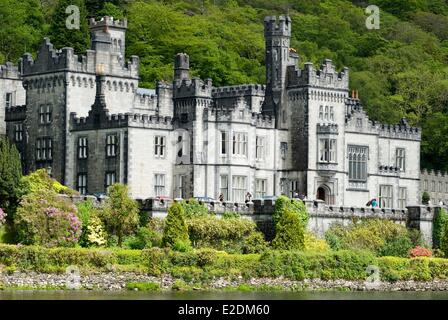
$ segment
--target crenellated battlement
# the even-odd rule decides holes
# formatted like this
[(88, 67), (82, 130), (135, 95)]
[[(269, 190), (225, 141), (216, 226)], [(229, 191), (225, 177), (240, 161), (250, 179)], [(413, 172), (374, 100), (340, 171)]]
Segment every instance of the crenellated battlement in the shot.
[(432, 176), (436, 177), (443, 178), (448, 176), (448, 173), (440, 170), (428, 169), (427, 170), (426, 168), (421, 170), (421, 174), (425, 176)]
[(266, 38), (268, 38), (274, 36), (285, 36), (290, 37), (291, 35), (291, 25), (292, 19), (288, 16), (278, 16), (280, 17), (272, 16), (267, 16), (264, 20), (264, 30)]
[(95, 18), (91, 18), (89, 21), (89, 28), (91, 29), (100, 28), (104, 28), (105, 26), (118, 28), (127, 29), (128, 25), (127, 19), (119, 20), (114, 20), (114, 18), (110, 16), (106, 16), (99, 19), (101, 20), (96, 20)]
[(19, 80), (21, 77), (21, 75), (18, 66), (16, 66), (12, 63), (10, 62), (6, 62), (5, 65), (0, 65), (0, 78), (9, 79), (15, 79)]
[(265, 85), (253, 84), (244, 84), (242, 85), (232, 86), (216, 87), (212, 89), (212, 94), (213, 98), (221, 98), (238, 97), (244, 95), (253, 95), (264, 96), (266, 87)]
[[(55, 50), (49, 38), (44, 38), (35, 61), (31, 54), (27, 53), (19, 60), (22, 67), (22, 75), (27, 76), (42, 73), (47, 73), (53, 71), (68, 71), (93, 74), (96, 74), (97, 68), (97, 59), (95, 50), (87, 50), (85, 55), (76, 55), (73, 48), (67, 47), (57, 50)], [(109, 63), (104, 64), (105, 70), (105, 74), (112, 76), (127, 77), (137, 79), (139, 78), (139, 58), (132, 55), (128, 61), (124, 61), (118, 52), (109, 52)]]
[(87, 117), (77, 117), (76, 113), (72, 112), (70, 115), (71, 129), (73, 131), (80, 131), (100, 129), (113, 128), (133, 127), (150, 128), (173, 130), (172, 117), (163, 117), (137, 113), (113, 114), (105, 113), (100, 116), (99, 121), (90, 115)]
[(180, 81), (174, 81), (173, 90), (173, 94), (174, 98), (200, 97), (205, 98), (212, 98), (212, 80), (210, 79), (203, 80), (196, 77), (191, 79), (184, 79)]
[(311, 86), (332, 89), (349, 90), (349, 69), (345, 66), (342, 71), (338, 72), (330, 59), (326, 59), (323, 64), (321, 64), (319, 68), (315, 68), (313, 64), (309, 62), (305, 63), (303, 70), (290, 66), (288, 76), (288, 87), (307, 86)]
[(134, 107), (138, 108), (151, 109), (156, 109), (158, 97), (155, 93), (151, 94), (143, 93), (136, 92), (134, 98)]

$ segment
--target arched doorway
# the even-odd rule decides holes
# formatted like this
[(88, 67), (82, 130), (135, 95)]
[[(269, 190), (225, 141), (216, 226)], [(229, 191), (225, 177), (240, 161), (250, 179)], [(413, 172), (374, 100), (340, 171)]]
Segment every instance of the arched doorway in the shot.
[(324, 200), (322, 201), (326, 202), (326, 189), (322, 186), (317, 189), (317, 200)]

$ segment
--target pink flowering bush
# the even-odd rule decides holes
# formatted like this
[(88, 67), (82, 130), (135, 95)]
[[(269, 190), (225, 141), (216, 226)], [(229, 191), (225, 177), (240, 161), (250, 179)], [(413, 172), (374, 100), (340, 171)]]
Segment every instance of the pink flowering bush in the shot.
[(20, 243), (30, 245), (36, 244), (49, 247), (62, 246), (67, 247), (74, 246), (78, 241), (81, 234), (81, 222), (77, 214), (77, 208), (70, 202), (58, 196), (55, 192), (47, 190), (41, 190), (24, 196), (17, 210), (14, 222), (18, 237)]
[(432, 255), (432, 254), (431, 250), (420, 246), (416, 246), (416, 247), (410, 250), (409, 253), (410, 257), (412, 258), (421, 257), (431, 257)]

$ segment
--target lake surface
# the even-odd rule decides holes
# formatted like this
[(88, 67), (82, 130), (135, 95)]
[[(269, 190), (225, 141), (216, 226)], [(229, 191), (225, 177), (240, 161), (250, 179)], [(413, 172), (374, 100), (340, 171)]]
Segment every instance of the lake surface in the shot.
[(113, 292), (109, 291), (90, 291), (26, 290), (6, 290), (0, 292), (0, 300), (185, 300), (276, 300), (408, 300), (412, 299), (425, 300), (448, 300), (448, 291), (408, 292), (341, 292), (337, 291), (317, 292), (209, 292), (146, 292), (124, 291)]

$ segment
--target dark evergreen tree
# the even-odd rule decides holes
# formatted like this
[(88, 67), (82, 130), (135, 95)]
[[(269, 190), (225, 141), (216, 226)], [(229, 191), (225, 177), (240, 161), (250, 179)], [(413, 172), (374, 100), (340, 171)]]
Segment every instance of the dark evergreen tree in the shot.
[(17, 190), (22, 174), (21, 164), (19, 154), (15, 146), (12, 144), (5, 138), (0, 137), (0, 208), (5, 209), (8, 214), (8, 218), (11, 220), (17, 203)]
[[(84, 53), (89, 48), (90, 40), (88, 23), (87, 18), (87, 12), (84, 0), (60, 0), (55, 10), (49, 32), (50, 39), (55, 48), (70, 47), (74, 48), (75, 54)], [(74, 21), (70, 18), (71, 12), (66, 13), (66, 9), (71, 5), (77, 6), (79, 9), (79, 28), (71, 29), (67, 28), (67, 18), (70, 23)]]
[(188, 228), (185, 220), (183, 207), (180, 204), (176, 202), (168, 210), (168, 214), (166, 219), (164, 232), (162, 242), (164, 246), (171, 247), (184, 246), (188, 246), (190, 242), (188, 232)]

